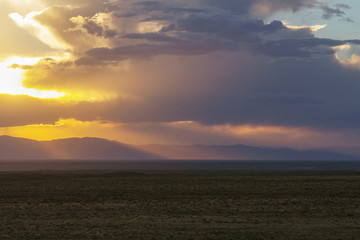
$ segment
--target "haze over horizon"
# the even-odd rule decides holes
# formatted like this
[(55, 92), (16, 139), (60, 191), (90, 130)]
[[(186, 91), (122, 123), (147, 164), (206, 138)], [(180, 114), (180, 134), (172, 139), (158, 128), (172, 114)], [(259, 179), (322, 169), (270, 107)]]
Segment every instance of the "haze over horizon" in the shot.
[(91, 137), (112, 140), (131, 145), (161, 144), (166, 145), (233, 145), (240, 144), (262, 148), (314, 149), (319, 148), (360, 148), (360, 29), (359, 0), (301, 0), (297, 1), (275, 0), (154, 0), (60, 0), (0, 0), (1, 37), (0, 44), (0, 135), (43, 141), (61, 139)]

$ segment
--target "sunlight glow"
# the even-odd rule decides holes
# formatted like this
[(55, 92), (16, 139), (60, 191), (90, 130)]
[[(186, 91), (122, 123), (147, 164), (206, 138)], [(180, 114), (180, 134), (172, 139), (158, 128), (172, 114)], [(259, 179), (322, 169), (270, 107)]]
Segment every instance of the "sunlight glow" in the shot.
[(75, 103), (82, 102), (82, 101), (95, 103), (96, 102), (103, 102), (110, 101), (114, 99), (118, 98), (118, 95), (115, 93), (106, 92), (97, 90), (92, 90), (82, 91), (82, 92), (77, 90), (76, 92), (67, 93), (60, 98), (58, 99), (62, 101), (62, 102), (69, 103)]
[(139, 33), (146, 33), (159, 32), (165, 25), (158, 22), (155, 22), (150, 21), (146, 22), (143, 22), (139, 23), (137, 28)]
[(43, 2), (42, 1), (34, 0), (4, 0), (7, 2), (12, 3), (10, 4), (18, 6), (25, 5), (39, 5)]
[[(43, 99), (55, 99), (63, 103), (72, 104), (76, 104), (80, 102), (101, 102), (110, 101), (119, 97), (130, 99), (134, 99), (133, 97), (126, 95), (120, 95), (114, 92), (102, 91), (98, 89), (94, 90), (89, 89), (83, 90), (58, 90), (60, 91), (52, 90), (41, 90), (33, 88), (28, 88), (23, 85), (25, 78), (24, 74), (27, 70), (31, 70), (34, 66), (33, 65), (39, 62), (42, 58), (32, 58), (12, 57), (5, 61), (0, 63), (0, 94), (19, 95), (23, 95)], [(57, 57), (50, 57), (55, 59)]]
[(335, 52), (334, 56), (337, 61), (342, 65), (349, 68), (356, 69), (360, 69), (360, 56), (352, 52), (352, 48), (351, 44), (343, 44), (345, 45), (336, 46), (332, 48)]
[(22, 68), (28, 68), (40, 60), (40, 58), (22, 58), (14, 57), (4, 62), (0, 63), (0, 94), (21, 95), (25, 95), (38, 98), (46, 99), (59, 98), (65, 96), (65, 93), (51, 90), (40, 90), (29, 88), (25, 88), (22, 83), (23, 81), (23, 74), (26, 70)]
[(56, 122), (52, 124), (35, 124), (29, 125), (0, 128), (0, 135), (7, 135), (16, 137), (27, 138), (40, 141), (49, 141), (57, 139), (69, 138), (76, 137), (97, 137), (117, 140), (121, 140), (121, 136), (120, 131), (122, 134), (121, 124), (111, 123), (113, 122), (91, 121), (82, 121), (70, 118), (71, 119), (60, 119)]
[(351, 68), (360, 70), (360, 56), (356, 55), (357, 54), (352, 54), (350, 57), (345, 59), (340, 57), (337, 52), (335, 55), (336, 60), (341, 64), (344, 66)]
[(55, 49), (60, 49), (65, 50), (71, 47), (66, 44), (62, 42), (61, 42), (50, 32), (48, 28), (42, 25), (38, 22), (35, 19), (35, 17), (40, 15), (45, 11), (34, 11), (24, 16), (23, 16), (18, 13), (13, 13), (9, 14), (9, 17), (20, 27), (27, 29), (40, 40), (47, 45)]
[(328, 24), (316, 25), (309, 26), (303, 25), (299, 26), (291, 25), (285, 20), (282, 20), (282, 22), (287, 28), (295, 30), (304, 29), (308, 29), (313, 33), (314, 33), (328, 26), (326, 25)]

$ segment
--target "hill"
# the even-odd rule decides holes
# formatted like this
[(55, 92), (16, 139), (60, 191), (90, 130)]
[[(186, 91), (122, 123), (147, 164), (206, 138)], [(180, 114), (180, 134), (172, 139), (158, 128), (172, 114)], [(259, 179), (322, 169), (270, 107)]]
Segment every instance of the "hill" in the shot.
[(282, 148), (264, 148), (241, 145), (147, 145), (135, 146), (99, 138), (73, 138), (48, 141), (36, 141), (27, 139), (4, 136), (0, 136), (0, 160), (10, 160), (15, 159), (19, 160), (44, 159), (73, 159), (96, 160), (136, 160), (159, 159), (182, 159), (205, 160), (352, 160), (356, 158), (352, 155), (322, 150), (318, 150), (300, 151), (292, 149)]

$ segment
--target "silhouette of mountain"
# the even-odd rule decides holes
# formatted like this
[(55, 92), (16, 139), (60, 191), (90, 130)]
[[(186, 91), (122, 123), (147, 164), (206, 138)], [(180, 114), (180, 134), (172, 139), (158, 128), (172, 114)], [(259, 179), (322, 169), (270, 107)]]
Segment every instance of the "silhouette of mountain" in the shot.
[(70, 138), (68, 139), (63, 139), (46, 142), (45, 144), (55, 151), (59, 150), (60, 158), (73, 159), (122, 159), (128, 160), (137, 159), (159, 159), (156, 155), (146, 153), (145, 151), (140, 150), (133, 146), (114, 141), (110, 141), (105, 139), (97, 138)]
[(0, 159), (8, 160), (13, 159), (25, 160), (28, 159), (79, 159), (96, 160), (100, 159), (115, 160), (149, 159), (158, 159), (160, 158), (152, 154), (149, 154), (130, 145), (98, 138), (73, 138), (48, 141), (36, 141), (27, 139), (8, 137), (10, 136), (0, 136)]
[(16, 159), (20, 160), (45, 159), (69, 159), (104, 160), (127, 160), (166, 159), (221, 160), (352, 160), (357, 158), (351, 155), (322, 150), (300, 151), (283, 148), (278, 149), (272, 148), (264, 148), (241, 145), (216, 145), (212, 146), (204, 145), (150, 145), (134, 146), (104, 139), (96, 138), (73, 138), (48, 141), (36, 141), (27, 139), (4, 136), (0, 136), (0, 159), (5, 160), (9, 160)]
[(18, 160), (27, 159), (48, 159), (52, 157), (49, 153), (40, 142), (28, 139), (10, 137), (8, 136), (0, 136), (0, 159), (20, 159)]
[(145, 145), (138, 148), (148, 152), (154, 153), (167, 159), (194, 159), (219, 160), (223, 159), (232, 160), (352, 160), (357, 158), (354, 155), (338, 153), (329, 151), (317, 151), (315, 150), (301, 151), (285, 148), (264, 148), (241, 145), (191, 145), (187, 146), (175, 145)]
[(337, 147), (323, 148), (315, 149), (313, 150), (320, 151), (328, 151), (341, 154), (351, 155), (356, 156), (359, 160), (360, 158), (360, 146), (355, 146), (353, 147)]

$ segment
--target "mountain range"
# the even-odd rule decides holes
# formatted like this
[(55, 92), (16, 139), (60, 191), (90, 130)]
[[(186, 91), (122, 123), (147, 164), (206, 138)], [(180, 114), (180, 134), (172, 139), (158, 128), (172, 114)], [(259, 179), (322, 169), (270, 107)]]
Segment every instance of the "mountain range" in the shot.
[(5, 136), (0, 136), (0, 160), (33, 160), (56, 159), (73, 159), (96, 160), (151, 160), (161, 159), (224, 160), (349, 160), (360, 159), (359, 155), (353, 154), (341, 153), (329, 150), (314, 150), (302, 151), (285, 148), (265, 148), (240, 145), (172, 145), (131, 145), (99, 138), (72, 138), (49, 141), (37, 141), (28, 139)]

